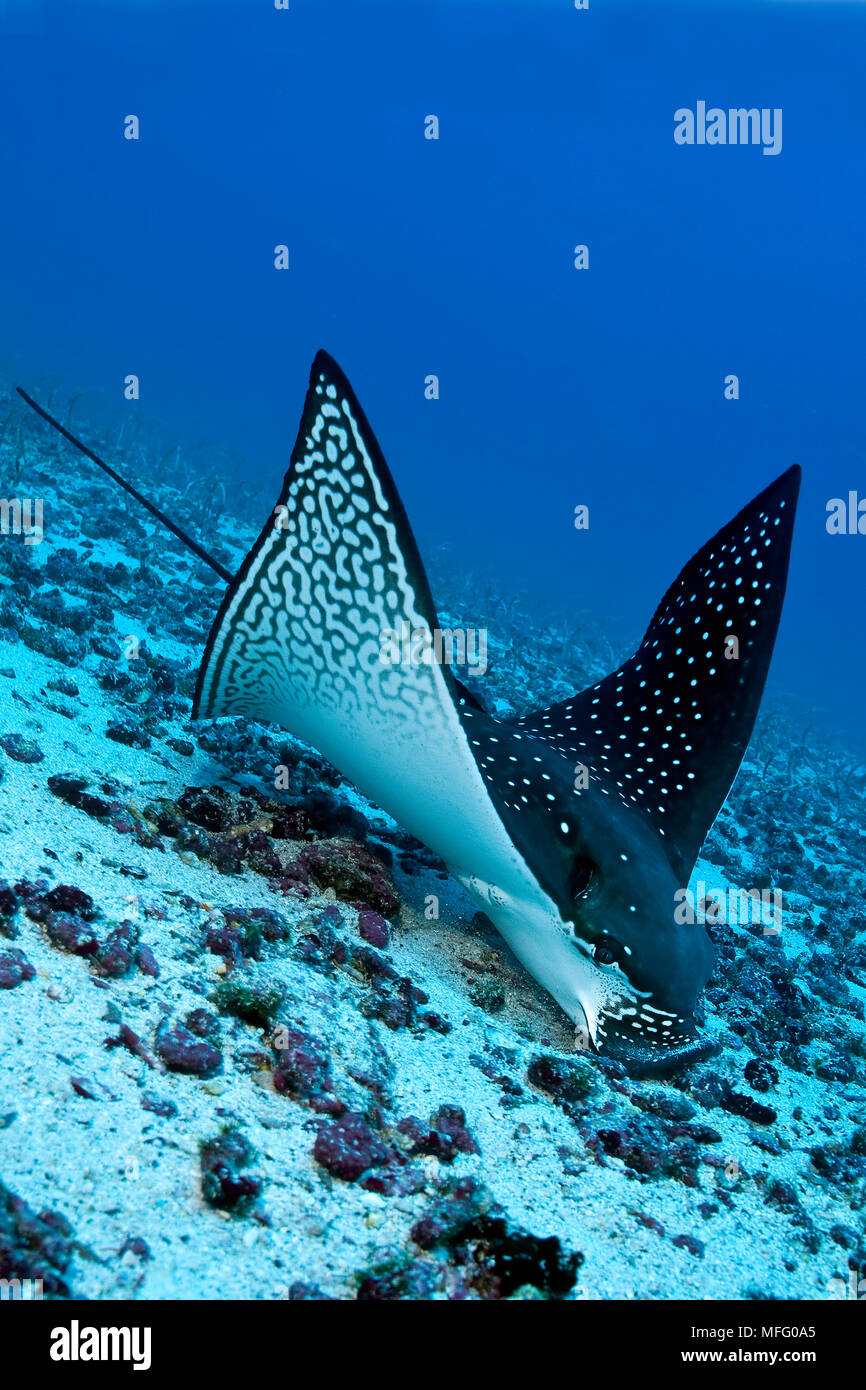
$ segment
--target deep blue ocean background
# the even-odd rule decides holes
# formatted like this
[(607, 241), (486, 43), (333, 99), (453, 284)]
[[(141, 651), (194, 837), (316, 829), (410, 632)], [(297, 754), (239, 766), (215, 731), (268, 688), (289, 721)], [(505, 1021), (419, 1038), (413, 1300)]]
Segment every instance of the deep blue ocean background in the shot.
[[(84, 394), (74, 407), (76, 429), (142, 412), (186, 442), (211, 441), (203, 456), (232, 480), (241, 514), (261, 487), (275, 495), (289, 458), (314, 350), (327, 347), (351, 378), (388, 458), (423, 551), (448, 544), (455, 572), (486, 570), (507, 594), (521, 589), (600, 616), (620, 641), (639, 636), (666, 587), (693, 552), (770, 480), (796, 460), (805, 469), (787, 602), (770, 682), (821, 708), (847, 740), (860, 738), (866, 665), (862, 619), (866, 538), (827, 535), (826, 501), (866, 487), (863, 275), (866, 6), (856, 3), (592, 3), (580, 12), (567, 0), (294, 1), (281, 13), (268, 0), (0, 1), (0, 175), (3, 191), (0, 359), (28, 389), (50, 375)], [(783, 152), (774, 158), (753, 147), (683, 148), (673, 143), (674, 110), (696, 104), (783, 108)], [(123, 402), (123, 377), (140, 375), (141, 402)], [(590, 531), (574, 531), (575, 504), (590, 505)], [(291, 270), (273, 269), (275, 244), (289, 244)], [(575, 244), (590, 246), (590, 270), (572, 268)], [(141, 140), (123, 139), (123, 118), (139, 115)], [(726, 374), (739, 375), (741, 399), (724, 400)], [(439, 116), (440, 140), (424, 140), (424, 118)], [(440, 377), (440, 400), (424, 399), (427, 374)]]

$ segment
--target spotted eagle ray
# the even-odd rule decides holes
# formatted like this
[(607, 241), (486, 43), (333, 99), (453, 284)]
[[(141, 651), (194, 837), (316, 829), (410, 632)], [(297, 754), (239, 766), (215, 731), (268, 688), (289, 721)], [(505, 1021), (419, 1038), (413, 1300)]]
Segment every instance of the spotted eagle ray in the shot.
[(316, 748), (354, 785), (436, 853), (492, 920), (514, 953), (575, 1023), (582, 1043), (617, 1059), (636, 1074), (664, 1074), (713, 1050), (694, 1024), (695, 1006), (712, 970), (713, 950), (704, 926), (675, 921), (675, 893), (687, 883), (703, 841), (731, 787), (751, 736), (776, 636), (784, 596), (800, 470), (791, 466), (690, 559), (661, 601), (635, 654), (607, 677), (562, 703), (505, 721), (492, 717), (441, 662), (420, 660), (396, 665), (382, 660), (382, 633), (407, 627), (432, 638), (439, 629), (428, 580), (395, 484), (371, 428), (346, 377), (329, 355), (316, 355), (291, 463), (273, 512), (235, 577), (18, 387), (26, 402), (142, 503), (229, 583), (198, 671), (193, 717), (241, 716), (278, 725)]

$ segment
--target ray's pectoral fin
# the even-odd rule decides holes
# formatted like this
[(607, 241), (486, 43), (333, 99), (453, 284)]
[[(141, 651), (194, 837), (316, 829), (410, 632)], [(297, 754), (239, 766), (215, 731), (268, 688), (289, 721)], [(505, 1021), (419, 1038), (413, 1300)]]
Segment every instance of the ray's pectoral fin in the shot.
[(437, 621), (428, 582), (407, 518), (378, 443), (344, 374), (325, 352), (315, 358), (292, 460), (275, 510), (227, 592), (211, 632), (199, 675), (194, 706), (195, 717), (240, 715), (278, 724), (313, 745), (364, 793), (450, 862), (459, 863), (470, 828), (489, 841), (504, 833), (487, 796), (460, 720), (460, 707), (472, 697), (459, 693), (451, 672), (433, 657)]
[(636, 653), (619, 670), (569, 700), (519, 719), (516, 724), (589, 768), (591, 775), (628, 804), (645, 812), (661, 837), (669, 860), (681, 883), (686, 883), (702, 843), (728, 793), (750, 739), (773, 650), (785, 591), (794, 518), (801, 473), (796, 465), (777, 478), (692, 558), (665, 594)]
[[(313, 742), (332, 726), (353, 721), (417, 723), (438, 699), (428, 666), (417, 660), (417, 645), (436, 624), (435, 611), (426, 576), (398, 494), (375, 437), (344, 374), (329, 355), (320, 351), (315, 359), (291, 463), (272, 514), (226, 594), (210, 634), (200, 670), (194, 705), (195, 718), (239, 714), (279, 723)], [(408, 659), (411, 640), (416, 642), (415, 660)]]

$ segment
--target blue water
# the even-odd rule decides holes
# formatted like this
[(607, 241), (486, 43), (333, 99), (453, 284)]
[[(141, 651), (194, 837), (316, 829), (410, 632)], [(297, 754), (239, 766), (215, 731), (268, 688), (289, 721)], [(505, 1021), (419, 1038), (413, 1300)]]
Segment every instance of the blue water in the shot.
[[(866, 538), (826, 534), (826, 501), (866, 487), (863, 271), (866, 7), (853, 3), (629, 4), (595, 0), (581, 13), (566, 0), (426, 1), (293, 0), (288, 13), (251, 0), (114, 3), (0, 0), (2, 358), (32, 390), (47, 373), (82, 391), (75, 424), (141, 410), (191, 443), (205, 438), (242, 498), (263, 484), (275, 491), (288, 459), (314, 350), (326, 346), (348, 373), (381, 440), (423, 549), (450, 543), (456, 569), (487, 569), (508, 593), (522, 588), (610, 618), (620, 632), (638, 636), (666, 587), (694, 550), (770, 480), (796, 460), (805, 470), (787, 601), (771, 681), (821, 708), (845, 736), (859, 736), (865, 671), (862, 614)], [(675, 145), (674, 110), (697, 103), (783, 109), (783, 150)], [(123, 377), (140, 375), (141, 402), (123, 403)], [(123, 139), (123, 118), (133, 112), (142, 122), (139, 142)], [(590, 505), (590, 530), (574, 531), (575, 504)], [(290, 271), (273, 269), (275, 244), (290, 246)], [(589, 245), (589, 270), (572, 267), (575, 244)], [(726, 374), (739, 375), (740, 400), (724, 400)], [(440, 117), (440, 140), (423, 139), (427, 115)], [(440, 399), (424, 400), (425, 376), (439, 376)]]

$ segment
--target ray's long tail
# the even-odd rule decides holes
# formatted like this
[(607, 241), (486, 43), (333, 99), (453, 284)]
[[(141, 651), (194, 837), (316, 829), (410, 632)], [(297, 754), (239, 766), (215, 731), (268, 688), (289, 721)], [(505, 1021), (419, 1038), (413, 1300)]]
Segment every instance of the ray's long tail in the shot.
[(200, 545), (101, 458), (42, 407), (20, 386), (16, 386), (16, 391), (30, 407), (87, 457), (95, 463), (181, 541), (193, 553), (216, 572), (224, 581), (231, 583), (234, 576)]

